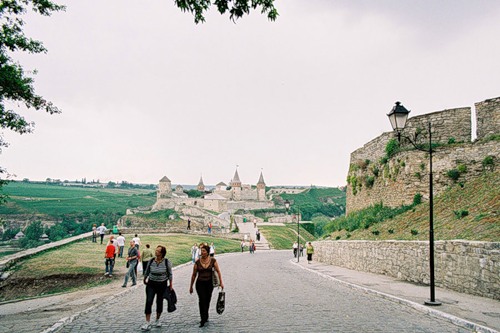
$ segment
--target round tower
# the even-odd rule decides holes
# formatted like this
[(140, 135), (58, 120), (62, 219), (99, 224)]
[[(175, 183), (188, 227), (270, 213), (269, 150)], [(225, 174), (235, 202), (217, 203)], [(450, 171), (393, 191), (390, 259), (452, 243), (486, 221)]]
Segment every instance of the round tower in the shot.
[(172, 193), (171, 182), (165, 175), (159, 182), (158, 192), (157, 193), (157, 197), (158, 199), (163, 198), (168, 198), (172, 197)]

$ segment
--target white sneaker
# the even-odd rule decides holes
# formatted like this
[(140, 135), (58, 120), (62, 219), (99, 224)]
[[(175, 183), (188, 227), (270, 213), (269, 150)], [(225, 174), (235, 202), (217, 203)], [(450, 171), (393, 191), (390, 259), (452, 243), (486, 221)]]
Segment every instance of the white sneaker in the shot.
[(150, 331), (151, 329), (151, 324), (148, 322), (145, 323), (145, 324), (141, 326), (141, 330), (144, 331)]
[(158, 327), (156, 328), (161, 327), (162, 327), (162, 323), (158, 320), (154, 320), (156, 321), (151, 325), (154, 327)]

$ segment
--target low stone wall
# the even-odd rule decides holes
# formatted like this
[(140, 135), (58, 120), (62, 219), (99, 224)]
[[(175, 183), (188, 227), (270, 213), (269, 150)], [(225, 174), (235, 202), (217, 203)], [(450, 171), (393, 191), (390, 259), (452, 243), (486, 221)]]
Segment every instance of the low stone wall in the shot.
[[(429, 284), (429, 247), (428, 242), (418, 241), (318, 241), (313, 243), (315, 251), (314, 260), (341, 267), (395, 277), (403, 280), (418, 283)], [(435, 242), (435, 285), (441, 287), (460, 292), (500, 300), (500, 242), (479, 242), (456, 240)]]

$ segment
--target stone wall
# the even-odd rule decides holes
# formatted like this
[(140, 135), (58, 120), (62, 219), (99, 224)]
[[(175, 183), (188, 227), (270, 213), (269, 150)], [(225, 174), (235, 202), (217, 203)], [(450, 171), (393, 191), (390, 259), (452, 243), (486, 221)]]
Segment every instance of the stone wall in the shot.
[[(315, 251), (314, 260), (328, 264), (356, 270), (391, 276), (399, 279), (416, 283), (429, 284), (429, 247), (428, 242), (418, 241), (319, 241), (313, 243)], [(435, 241), (435, 283), (437, 287), (441, 287), (460, 292), (500, 300), (500, 242), (479, 242), (452, 240), (454, 241)]]
[[(483, 171), (482, 162), (486, 156), (493, 156), (497, 162), (500, 155), (500, 142), (495, 140), (480, 140), (485, 137), (500, 133), (500, 97), (476, 103), (477, 117), (478, 140), (471, 143), (471, 129), (470, 108), (459, 108), (441, 111), (414, 117), (409, 119), (403, 135), (413, 137), (418, 129), (422, 130), (419, 136), (420, 142), (428, 142), (427, 131), (429, 120), (432, 125), (432, 142), (441, 144), (435, 151), (433, 155), (433, 174), (434, 194), (437, 195), (455, 182), (446, 175), (448, 171), (454, 169), (461, 170), (458, 182), (466, 182), (476, 177)], [(356, 211), (381, 202), (385, 205), (393, 207), (412, 203), (415, 194), (419, 193), (423, 195), (424, 200), (428, 198), (429, 176), (429, 158), (427, 153), (413, 149), (409, 142), (402, 139), (402, 151), (387, 160), (385, 149), (389, 140), (396, 137), (394, 132), (384, 133), (351, 153), (350, 167), (347, 179), (346, 202), (346, 214)]]
[[(428, 200), (429, 186), (429, 159), (426, 153), (414, 150), (399, 153), (385, 163), (371, 162), (367, 165), (365, 160), (358, 160), (360, 165), (350, 171), (349, 176), (351, 180), (346, 192), (346, 212), (348, 213), (362, 209), (374, 204), (382, 202), (386, 206), (395, 207), (412, 203), (416, 193), (422, 194), (424, 200)], [(438, 195), (455, 182), (446, 174), (450, 169), (463, 170), (456, 182), (465, 183), (479, 176), (483, 171), (482, 162), (486, 156), (500, 156), (500, 145), (497, 141), (480, 142), (451, 145), (437, 148), (433, 156), (433, 181), (434, 195)], [(373, 181), (372, 186), (367, 182), (368, 177), (372, 177)]]
[(246, 210), (263, 209), (270, 208), (274, 207), (274, 203), (271, 201), (228, 201), (227, 204), (227, 209), (230, 210), (235, 211), (241, 209)]
[(500, 97), (489, 99), (475, 104), (476, 109), (477, 127), (477, 140), (480, 140), (494, 134), (499, 134), (500, 122)]

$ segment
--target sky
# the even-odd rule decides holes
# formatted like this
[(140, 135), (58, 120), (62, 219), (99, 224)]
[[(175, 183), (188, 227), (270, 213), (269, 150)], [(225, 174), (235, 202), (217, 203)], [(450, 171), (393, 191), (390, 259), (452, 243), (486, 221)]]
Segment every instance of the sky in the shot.
[(171, 0), (132, 1), (128, 0), (58, 0), (68, 8), (47, 18), (31, 14), (25, 17), (27, 35), (44, 42), (47, 54), (17, 54), (13, 56), (27, 71), (36, 69), (35, 91), (62, 109), (62, 114), (53, 115), (13, 106), (36, 126), (33, 133), (21, 135), (7, 131), (2, 132), (11, 146), (2, 150), (0, 164), (16, 179), (44, 180), (48, 177), (71, 181), (77, 179), (155, 184), (165, 175), (175, 184), (196, 184), (202, 175), (205, 185), (230, 181), (237, 167), (241, 181), (246, 184), (257, 184), (261, 170), (267, 185), (344, 186), (346, 182), (350, 153), (391, 128), (386, 115), (397, 101), (401, 101), (412, 116), (459, 107), (474, 107), (474, 103), (500, 96), (500, 1), (426, 0), (403, 1), (321, 0), (277, 0), (275, 4), (280, 15), (274, 23), (258, 11), (233, 23), (227, 15), (221, 17), (213, 7), (203, 24), (195, 24), (191, 14), (181, 12)]

